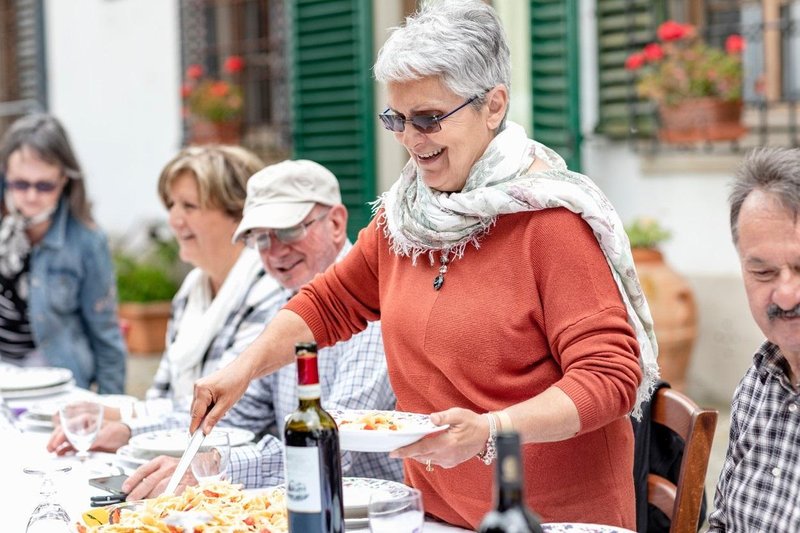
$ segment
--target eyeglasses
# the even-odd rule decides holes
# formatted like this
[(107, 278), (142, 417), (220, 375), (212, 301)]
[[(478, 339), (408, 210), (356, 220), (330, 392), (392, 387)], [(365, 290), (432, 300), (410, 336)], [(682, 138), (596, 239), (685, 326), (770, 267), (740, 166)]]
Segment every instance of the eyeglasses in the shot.
[(318, 216), (310, 220), (288, 228), (264, 230), (251, 230), (245, 235), (244, 240), (246, 246), (261, 251), (268, 251), (271, 247), (272, 239), (274, 233), (274, 238), (285, 244), (290, 244), (298, 242), (302, 240), (306, 237), (308, 232), (307, 228), (315, 222), (320, 220), (326, 216), (331, 211), (328, 210)]
[(407, 119), (402, 114), (389, 113), (390, 107), (378, 115), (378, 116), (387, 130), (398, 133), (404, 131), (405, 123), (409, 122), (419, 131), (426, 134), (434, 133), (441, 130), (441, 121), (447, 118), (471, 103), (483, 95), (476, 95), (466, 101), (451, 111), (443, 115), (416, 115)]
[(31, 182), (24, 180), (14, 180), (12, 181), (7, 181), (7, 185), (9, 189), (23, 192), (27, 192), (30, 188), (34, 188), (39, 193), (51, 193), (60, 185), (56, 182), (44, 181)]

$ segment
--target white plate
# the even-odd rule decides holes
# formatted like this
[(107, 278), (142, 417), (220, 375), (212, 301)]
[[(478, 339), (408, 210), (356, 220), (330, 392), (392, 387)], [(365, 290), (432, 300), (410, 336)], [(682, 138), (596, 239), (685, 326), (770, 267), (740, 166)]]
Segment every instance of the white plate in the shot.
[[(355, 528), (368, 527), (368, 504), (372, 495), (379, 495), (384, 499), (396, 499), (406, 496), (411, 489), (404, 484), (388, 480), (369, 478), (343, 477), (343, 491), (345, 522), (346, 528), (351, 529)], [(246, 489), (245, 493), (262, 493), (274, 490), (285, 491), (285, 487), (281, 485), (270, 489)]]
[(136, 468), (148, 462), (148, 461), (159, 454), (139, 452), (134, 448), (126, 444), (117, 450), (114, 460), (125, 466)]
[[(395, 411), (355, 410), (344, 410), (332, 409), (328, 411), (336, 421), (339, 428), (340, 449), (364, 452), (388, 452), (417, 441), (426, 435), (447, 429), (448, 425), (440, 426), (435, 426), (427, 415)], [(367, 430), (350, 428), (348, 424), (342, 424), (342, 422), (355, 422), (368, 415), (382, 414), (394, 420), (399, 428), (395, 430)]]
[(72, 379), (64, 383), (42, 388), (11, 391), (2, 390), (2, 395), (4, 399), (37, 398), (58, 394), (72, 390), (75, 386), (75, 381)]
[(631, 531), (623, 528), (605, 525), (577, 523), (547, 523), (543, 525), (543, 530), (548, 533), (635, 533)]
[(4, 365), (0, 370), (0, 391), (7, 397), (7, 392), (37, 389), (49, 387), (66, 383), (72, 378), (72, 373), (69, 369), (53, 367), (29, 367), (23, 368), (10, 365)]
[(20, 415), (18, 419), (21, 424), (27, 429), (48, 430), (52, 430), (54, 426), (51, 419), (41, 419), (33, 416), (26, 412)]
[[(181, 429), (159, 430), (134, 436), (130, 439), (129, 444), (135, 451), (138, 456), (140, 452), (148, 452), (160, 455), (168, 455), (180, 457), (188, 444), (189, 436), (187, 429)], [(231, 427), (216, 428), (211, 432), (228, 432), (231, 446), (239, 446), (251, 442), (255, 436), (252, 431)]]

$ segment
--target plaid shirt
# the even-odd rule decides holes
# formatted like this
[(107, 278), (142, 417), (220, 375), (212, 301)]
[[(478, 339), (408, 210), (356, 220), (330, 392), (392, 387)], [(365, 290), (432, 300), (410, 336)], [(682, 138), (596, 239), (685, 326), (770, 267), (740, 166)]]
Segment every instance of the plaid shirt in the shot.
[[(221, 421), (220, 426), (232, 426), (251, 430), (257, 435), (264, 435), (257, 445), (236, 447), (231, 450), (230, 480), (250, 488), (274, 486), (284, 481), (283, 446), (281, 439), (274, 435), (282, 435), (283, 420), (298, 406), (296, 364), (290, 364), (274, 373), (252, 382), (243, 396)], [(362, 332), (333, 346), (319, 349), (318, 362), (324, 408), (395, 410), (396, 399), (389, 382), (379, 322), (373, 322)], [(387, 453), (370, 453), (342, 451), (342, 468), (345, 475), (403, 481), (402, 460), (389, 459)], [(170, 427), (185, 427), (188, 423), (188, 414), (182, 412), (172, 414), (159, 420), (135, 420), (130, 423), (132, 435)], [(270, 309), (266, 310), (259, 331), (264, 327), (293, 295), (292, 291), (281, 288), (269, 294)], [(336, 259), (340, 259), (353, 247), (348, 241)]]
[(709, 517), (710, 532), (800, 532), (800, 394), (790, 383), (785, 370), (789, 365), (777, 346), (766, 341), (754, 356), (754, 361), (737, 388), (731, 407), (731, 423), (728, 450), (715, 495), (715, 510)]

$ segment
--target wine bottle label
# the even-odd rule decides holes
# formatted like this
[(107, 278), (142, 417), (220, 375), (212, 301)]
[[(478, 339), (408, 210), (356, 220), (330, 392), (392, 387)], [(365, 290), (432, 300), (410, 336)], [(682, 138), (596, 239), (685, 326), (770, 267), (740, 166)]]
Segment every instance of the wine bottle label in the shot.
[(318, 447), (305, 447), (285, 446), (286, 487), (287, 509), (290, 511), (310, 513), (321, 512), (321, 497), (319, 451)]
[(298, 385), (298, 398), (304, 400), (315, 399), (319, 399), (321, 396), (321, 387), (318, 383), (310, 385)]

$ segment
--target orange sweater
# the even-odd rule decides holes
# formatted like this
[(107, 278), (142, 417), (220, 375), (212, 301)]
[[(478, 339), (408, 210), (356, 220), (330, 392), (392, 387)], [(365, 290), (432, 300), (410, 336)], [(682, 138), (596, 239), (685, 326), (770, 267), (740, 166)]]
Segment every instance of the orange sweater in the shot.
[[(582, 428), (576, 437), (556, 443), (526, 444), (523, 448), (526, 501), (547, 522), (593, 522), (635, 529), (633, 477), (633, 435), (627, 413), (632, 407), (641, 377), (638, 361), (638, 345), (609, 267), (588, 225), (578, 216), (562, 208), (500, 216), (478, 250), (470, 246), (462, 258), (451, 262), (440, 292), (432, 287), (439, 265), (431, 266), (426, 256), (420, 256), (415, 267), (409, 258), (393, 255), (383, 232), (372, 220), (346, 258), (318, 277), (286, 305), (304, 319), (322, 347), (362, 330), (366, 321), (381, 319), (390, 378), (401, 411), (428, 413), (458, 406), (482, 413), (525, 401), (555, 384), (576, 403)], [(451, 469), (438, 468), (429, 473), (418, 461), (406, 460), (406, 481), (423, 491), (425, 511), (453, 524), (474, 529), (492, 504), (493, 468), (474, 458)]]

